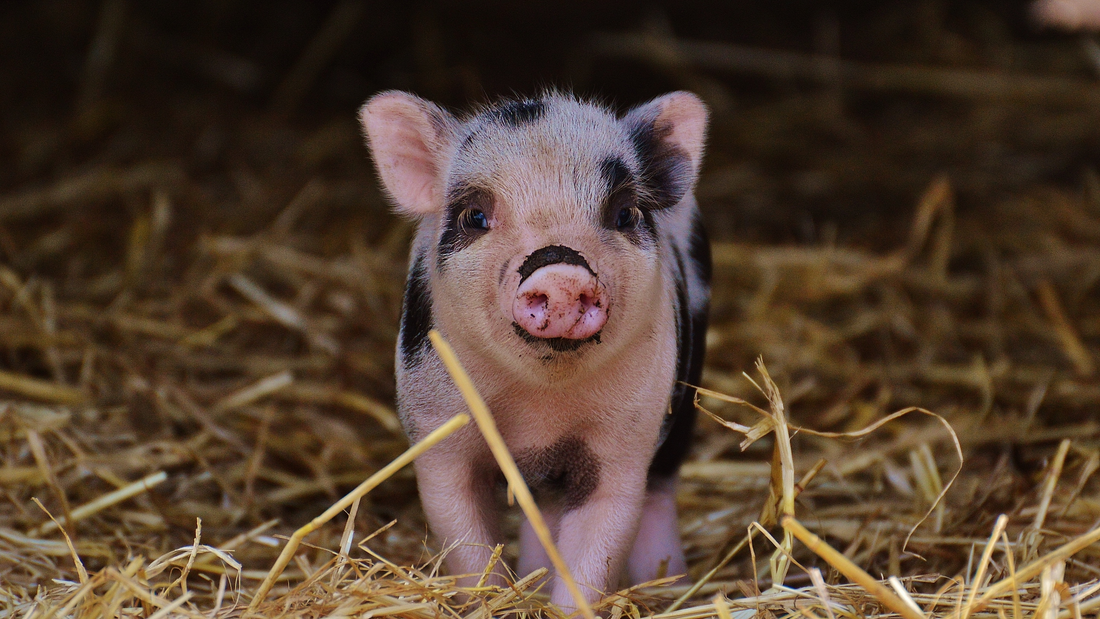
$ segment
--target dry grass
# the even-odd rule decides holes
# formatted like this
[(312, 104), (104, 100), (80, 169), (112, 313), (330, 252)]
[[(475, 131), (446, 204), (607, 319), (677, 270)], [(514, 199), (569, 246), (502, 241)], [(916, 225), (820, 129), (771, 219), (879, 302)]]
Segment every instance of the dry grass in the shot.
[[(730, 432), (703, 417), (700, 449), (685, 467), (682, 496), (685, 536), (695, 575), (693, 587), (647, 586), (610, 595), (596, 611), (627, 616), (702, 617), (764, 612), (821, 617), (899, 613), (908, 619), (928, 616), (1079, 617), (1100, 609), (1100, 502), (1095, 498), (1098, 432), (1094, 418), (1044, 426), (1036, 410), (1051, 393), (1088, 398), (1062, 330), (1076, 330), (1063, 311), (1053, 315), (1040, 300), (1033, 311), (1049, 320), (1051, 351), (1066, 351), (1067, 373), (1047, 372), (1015, 411), (994, 409), (992, 392), (1012, 374), (980, 361), (953, 370), (924, 366), (908, 380), (975, 393), (936, 425), (911, 420), (912, 408), (885, 417), (878, 412), (889, 401), (872, 385), (886, 377), (868, 371), (818, 418), (851, 429), (825, 433), (794, 425), (777, 384), (760, 364), (760, 382), (742, 379), (764, 402), (703, 389), (699, 405)], [(202, 390), (203, 382), (152, 384), (138, 373), (113, 378), (132, 390), (130, 403), (104, 406), (95, 386), (107, 370), (100, 347), (75, 357), (83, 385), (9, 373), (3, 389), (44, 403), (8, 401), (3, 420), (6, 461), (0, 475), (13, 508), (23, 495), (43, 498), (8, 514), (0, 535), (5, 561), (4, 610), (11, 617), (155, 615), (423, 616), (552, 612), (529, 576), (510, 589), (475, 587), (465, 596), (440, 569), (440, 555), (417, 551), (422, 535), (389, 522), (366, 536), (357, 532), (359, 500), (412, 459), (408, 451), (293, 536), (273, 569), (281, 525), (270, 521), (250, 531), (240, 526), (264, 512), (357, 481), (356, 472), (338, 472), (332, 454), (362, 448), (351, 429), (298, 429), (296, 407), (346, 408), (375, 425), (378, 437), (393, 436), (392, 410), (367, 396), (309, 376), (326, 368), (287, 367), (237, 353), (240, 379)], [(720, 282), (726, 255), (754, 256), (747, 264), (774, 272), (773, 301), (813, 282), (827, 297), (854, 298), (871, 282), (901, 287), (927, 277), (920, 257), (948, 192), (939, 180), (919, 206), (909, 247), (881, 258), (838, 249), (717, 247)], [(231, 299), (230, 331), (271, 326), (299, 334), (305, 348), (288, 364), (331, 352), (322, 319), (264, 292), (230, 297), (247, 274), (223, 271), (222, 299)], [(153, 330), (172, 345), (155, 347), (160, 359), (195, 363), (225, 334), (200, 347), (191, 343), (205, 329), (110, 310), (94, 320), (114, 325), (159, 325)], [(1023, 480), (1002, 455), (991, 469), (973, 465), (992, 442), (1029, 450), (1058, 445), (1038, 475)], [(183, 438), (142, 438), (134, 433), (134, 412), (165, 417), (192, 427)], [(189, 513), (240, 533), (222, 541), (205, 542), (200, 521), (191, 544), (168, 548)], [(271, 464), (299, 452), (303, 436), (311, 437), (326, 466), (296, 477)], [(266, 241), (266, 231), (251, 238), (205, 240), (205, 246), (247, 249), (255, 260), (298, 251)], [(12, 306), (34, 325), (51, 322), (32, 283), (10, 289)], [(770, 464), (724, 456), (732, 446), (747, 451), (779, 430)], [(316, 279), (340, 287), (340, 262), (304, 256), (314, 266), (302, 286)], [(42, 330), (23, 340), (65, 359), (69, 348)], [(799, 314), (779, 313), (740, 325), (741, 330), (776, 329)], [(399, 449), (397, 436), (371, 444), (373, 460)], [(857, 301), (855, 323), (881, 320), (880, 311)], [(221, 503), (202, 506), (189, 499), (205, 483)], [(816, 336), (842, 343), (844, 330), (819, 328)], [(787, 389), (806, 399), (817, 387), (804, 381)], [(734, 380), (711, 369), (706, 382), (728, 387)], [(757, 418), (728, 422), (733, 405)], [(343, 526), (324, 525), (355, 503)], [(406, 550), (404, 561), (384, 558), (391, 548)], [(52, 312), (79, 315), (61, 302)], [(1005, 331), (1031, 325), (1005, 322)]]
[[(537, 574), (517, 576), (512, 587), (460, 587), (440, 567), (445, 550), (429, 541), (407, 462), (422, 448), (407, 445), (392, 407), (392, 359), (410, 227), (385, 215), (350, 118), (301, 129), (289, 121), (366, 8), (353, 0), (339, 2), (276, 84), (264, 111), (234, 116), (219, 109), (223, 95), (197, 92), (188, 105), (242, 127), (214, 163), (189, 136), (172, 155), (113, 156), (129, 135), (111, 139), (110, 71), (118, 50), (151, 42), (125, 38), (126, 2), (104, 1), (71, 119), (21, 138), (21, 166), (0, 196), (0, 616), (24, 619), (117, 617), (554, 616)], [(1095, 371), (1100, 332), (1100, 180), (1092, 167), (1073, 183), (1030, 182), (999, 189), (980, 164), (920, 178), (917, 189), (874, 226), (852, 224), (799, 243), (769, 240), (768, 230), (731, 228), (723, 213), (742, 196), (775, 193), (775, 185), (737, 157), (809, 160), (837, 180), (866, 175), (886, 184), (913, 187), (912, 172), (870, 152), (855, 160), (821, 145), (860, 132), (832, 108), (843, 89), (922, 96), (972, 120), (956, 135), (935, 126), (896, 127), (920, 149), (935, 141), (951, 153), (996, 140), (998, 122), (1015, 124), (1028, 140), (1070, 150), (1094, 132), (1096, 82), (1087, 76), (848, 61), (678, 40), (655, 24), (626, 38), (595, 37), (591, 55), (637, 58), (678, 84), (705, 92), (719, 114), (700, 194), (714, 226), (715, 291), (697, 444), (683, 471), (679, 500), (691, 585), (653, 583), (614, 593), (592, 610), (613, 617), (1079, 619), (1100, 614), (1100, 381)], [(724, 82), (729, 74), (767, 76), (820, 90), (779, 94), (767, 105), (722, 112), (737, 88)], [(251, 75), (240, 59), (166, 39), (174, 62), (195, 63), (246, 90)], [(106, 153), (69, 167), (59, 142)], [(819, 117), (822, 140), (799, 131)], [(495, 554), (505, 564), (515, 558), (510, 544)]]

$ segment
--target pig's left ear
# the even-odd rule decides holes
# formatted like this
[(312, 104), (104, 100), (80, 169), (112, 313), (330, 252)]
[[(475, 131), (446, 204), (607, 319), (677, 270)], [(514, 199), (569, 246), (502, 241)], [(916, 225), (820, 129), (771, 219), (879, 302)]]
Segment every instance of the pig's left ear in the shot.
[(415, 217), (421, 217), (442, 209), (444, 192), (442, 168), (444, 155), (455, 121), (449, 113), (432, 103), (405, 92), (392, 91), (373, 96), (360, 110), (359, 118), (382, 183), (394, 201), (398, 212)]
[(698, 176), (702, 161), (708, 117), (708, 111), (704, 103), (694, 94), (683, 90), (664, 95), (631, 110), (623, 118), (636, 149), (645, 175), (669, 203), (663, 206), (674, 206), (692, 188)]

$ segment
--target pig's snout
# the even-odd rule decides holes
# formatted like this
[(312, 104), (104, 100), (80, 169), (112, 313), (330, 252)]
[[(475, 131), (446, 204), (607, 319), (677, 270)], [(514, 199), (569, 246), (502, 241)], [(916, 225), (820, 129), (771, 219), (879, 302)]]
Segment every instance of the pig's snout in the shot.
[(580, 340), (592, 337), (600, 331), (606, 322), (608, 314), (606, 289), (588, 269), (574, 264), (558, 263), (541, 267), (533, 272), (521, 283), (513, 303), (513, 319), (524, 331), (537, 338), (559, 338)]

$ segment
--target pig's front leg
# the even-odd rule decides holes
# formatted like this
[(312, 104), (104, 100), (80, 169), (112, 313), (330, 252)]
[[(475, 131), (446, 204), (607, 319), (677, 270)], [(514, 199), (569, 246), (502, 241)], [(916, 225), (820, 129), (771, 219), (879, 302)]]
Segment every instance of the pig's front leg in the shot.
[[(560, 520), (558, 541), (559, 549), (582, 593), (591, 603), (600, 600), (603, 595), (617, 587), (620, 572), (636, 534), (646, 485), (646, 463), (605, 461), (601, 463), (599, 480), (594, 490), (580, 501), (571, 505), (568, 499)], [(551, 601), (564, 609), (574, 609), (576, 604), (562, 580), (557, 579), (552, 590)]]
[[(458, 586), (474, 586), (489, 563), (495, 546), (501, 539), (497, 525), (497, 509), (493, 499), (494, 479), (490, 468), (479, 465), (464, 449), (433, 449), (420, 457), (415, 463), (421, 500), (434, 535), (448, 552), (446, 558), (448, 570), (459, 577)], [(506, 584), (503, 567), (498, 563), (488, 583), (502, 586)]]
[(649, 482), (638, 531), (628, 562), (628, 571), (632, 585), (647, 582), (662, 576), (686, 575), (686, 563), (679, 532), (676, 505), (676, 477), (651, 479)]
[[(524, 517), (519, 536), (520, 548), (517, 572), (518, 577), (523, 578), (540, 568), (545, 568), (552, 573), (554, 569), (550, 558), (538, 537), (530, 521)], [(560, 512), (557, 506), (549, 504), (539, 506), (542, 516), (553, 537), (557, 537), (557, 533), (560, 516)]]

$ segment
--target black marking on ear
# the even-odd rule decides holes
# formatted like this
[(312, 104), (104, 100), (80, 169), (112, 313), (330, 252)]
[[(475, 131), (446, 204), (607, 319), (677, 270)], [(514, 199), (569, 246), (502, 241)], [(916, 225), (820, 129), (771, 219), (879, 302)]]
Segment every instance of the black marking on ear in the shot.
[(453, 186), (448, 190), (445, 202), (445, 216), (442, 232), (440, 236), (437, 264), (441, 271), (449, 258), (456, 253), (470, 246), (487, 231), (483, 230), (468, 230), (461, 225), (460, 217), (467, 208), (476, 208), (483, 211), (487, 217), (491, 215), (492, 199), (487, 193), (466, 184), (461, 183)]
[(415, 258), (408, 275), (404, 294), (399, 341), (402, 357), (402, 364), (405, 369), (411, 368), (419, 363), (423, 352), (428, 346), (428, 333), (432, 327), (432, 305), (427, 271), (425, 265), (425, 256), (422, 251)]
[(527, 450), (516, 454), (516, 464), (529, 487), (536, 492), (553, 492), (561, 495), (564, 509), (571, 510), (581, 507), (599, 486), (601, 464), (597, 456), (580, 437), (568, 436), (560, 439), (546, 448)]
[(489, 114), (498, 121), (507, 126), (518, 127), (535, 122), (541, 118), (545, 112), (546, 105), (542, 100), (527, 99), (519, 101), (505, 101), (497, 104), (489, 109)]
[(517, 271), (521, 274), (521, 283), (535, 271), (544, 266), (560, 263), (582, 266), (594, 276), (596, 276), (595, 272), (581, 254), (575, 250), (566, 246), (552, 245), (538, 249), (527, 256)]
[(677, 323), (678, 353), (676, 379), (670, 398), (670, 414), (666, 417), (662, 432), (663, 439), (655, 454), (648, 471), (648, 486), (653, 486), (676, 475), (681, 464), (689, 451), (696, 417), (694, 399), (696, 390), (683, 384), (698, 385), (700, 381), (705, 357), (705, 341), (708, 319), (706, 306), (693, 314), (689, 302), (685, 267), (678, 248), (674, 248), (680, 273), (676, 283), (677, 291)]
[[(513, 322), (512, 324), (514, 332), (522, 339), (530, 344), (545, 345), (555, 352), (570, 352), (576, 350), (585, 345), (591, 343), (600, 344), (602, 330), (586, 338), (580, 339), (571, 339), (559, 337), (555, 338), (541, 338), (533, 335), (527, 331), (517, 323)], [(552, 360), (554, 356), (544, 357), (544, 360)]]
[(664, 139), (672, 132), (672, 127), (657, 120), (635, 124), (630, 129), (630, 138), (634, 146), (642, 172), (641, 182), (645, 188), (642, 197), (646, 203), (647, 208), (657, 210), (671, 208), (680, 202), (690, 187), (693, 173), (689, 156), (680, 148), (669, 143)]

